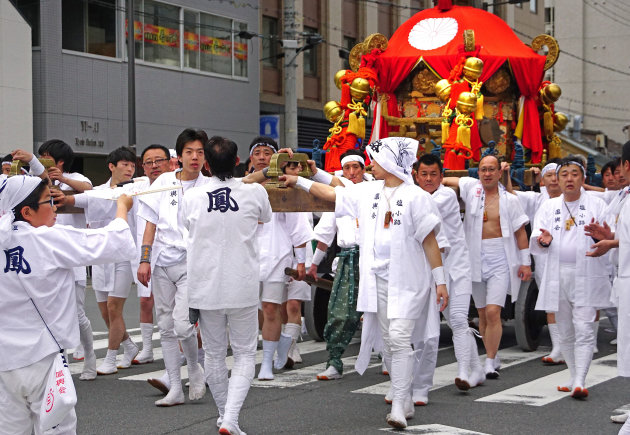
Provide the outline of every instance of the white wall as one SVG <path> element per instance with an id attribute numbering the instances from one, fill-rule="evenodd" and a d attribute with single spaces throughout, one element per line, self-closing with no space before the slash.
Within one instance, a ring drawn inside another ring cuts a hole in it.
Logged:
<path id="1" fill-rule="evenodd" d="M 13 149 L 20 148 L 32 150 L 33 146 L 33 111 L 31 31 L 30 27 L 8 0 L 0 0 L 0 155 L 4 156 Z"/>

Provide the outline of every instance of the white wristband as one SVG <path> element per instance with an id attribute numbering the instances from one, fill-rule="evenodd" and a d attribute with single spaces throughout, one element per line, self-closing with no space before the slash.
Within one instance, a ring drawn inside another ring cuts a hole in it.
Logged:
<path id="1" fill-rule="evenodd" d="M 438 285 L 446 284 L 446 280 L 443 266 L 442 266 L 434 268 L 432 271 L 433 278 L 435 282 L 437 286 Z"/>
<path id="2" fill-rule="evenodd" d="M 526 248 L 519 251 L 520 257 L 521 262 L 520 260 L 521 265 L 527 266 L 531 266 L 531 260 L 530 253 L 529 249 Z"/>
<path id="3" fill-rule="evenodd" d="M 306 255 L 306 247 L 294 247 L 294 252 L 298 263 L 305 263 Z"/>
<path id="4" fill-rule="evenodd" d="M 326 255 L 326 251 L 320 250 L 322 249 L 317 248 L 314 253 L 312 261 L 312 264 L 314 264 L 318 266 L 325 257 Z"/>
<path id="5" fill-rule="evenodd" d="M 31 174 L 35 176 L 39 176 L 43 173 L 45 169 L 43 165 L 34 154 L 33 157 L 30 161 L 29 164 Z"/>
<path id="6" fill-rule="evenodd" d="M 318 170 L 311 178 L 312 181 L 318 182 L 323 184 L 330 185 L 333 179 L 333 175 L 323 170 L 319 169 Z"/>
<path id="7" fill-rule="evenodd" d="M 296 184 L 296 188 L 297 187 L 308 192 L 309 192 L 311 187 L 314 183 L 314 181 L 307 179 L 303 177 L 298 177 Z"/>

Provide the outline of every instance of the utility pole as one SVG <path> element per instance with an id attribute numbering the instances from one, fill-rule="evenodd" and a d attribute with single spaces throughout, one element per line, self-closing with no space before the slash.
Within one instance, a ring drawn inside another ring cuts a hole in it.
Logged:
<path id="1" fill-rule="evenodd" d="M 297 126 L 297 102 L 296 73 L 297 65 L 296 61 L 297 55 L 297 29 L 295 5 L 295 0 L 284 0 L 284 32 L 283 36 L 284 62 L 284 94 L 285 98 L 284 113 L 284 138 L 285 142 L 283 146 L 295 149 L 298 145 Z"/>
<path id="2" fill-rule="evenodd" d="M 134 5 L 134 0 L 126 0 L 127 12 L 127 43 L 128 65 L 128 138 L 129 146 L 136 146 L 136 121 L 135 98 L 135 40 Z"/>

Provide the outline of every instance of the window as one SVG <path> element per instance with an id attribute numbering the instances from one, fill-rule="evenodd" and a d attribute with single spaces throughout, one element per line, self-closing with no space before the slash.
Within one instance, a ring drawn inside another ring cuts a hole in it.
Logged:
<path id="1" fill-rule="evenodd" d="M 344 35 L 343 40 L 343 46 L 347 51 L 348 54 L 356 44 L 356 38 L 349 37 Z M 346 69 L 350 69 L 349 58 L 349 56 L 344 58 L 343 64 L 343 68 Z"/>
<path id="2" fill-rule="evenodd" d="M 188 68 L 199 69 L 200 62 L 199 58 L 200 54 L 199 33 L 199 13 L 186 10 L 184 12 L 184 67 Z"/>
<path id="3" fill-rule="evenodd" d="M 205 14 L 201 14 L 200 44 L 201 60 L 201 70 L 211 72 L 228 75 L 232 75 L 232 48 L 231 39 L 232 33 L 231 20 L 226 18 Z"/>
<path id="4" fill-rule="evenodd" d="M 234 76 L 247 77 L 248 73 L 247 66 L 248 44 L 248 40 L 237 35 L 241 32 L 247 32 L 247 24 L 242 22 L 233 22 L 235 27 L 234 38 L 234 48 L 233 52 L 234 66 Z"/>
<path id="5" fill-rule="evenodd" d="M 276 17 L 263 16 L 262 21 L 262 34 L 265 35 L 271 36 L 271 38 L 262 38 L 262 59 L 263 65 L 267 67 L 278 68 L 278 64 L 279 60 L 278 56 L 279 52 L 279 39 L 273 38 L 273 36 L 278 36 L 279 21 Z"/>
<path id="6" fill-rule="evenodd" d="M 318 58 L 317 54 L 318 50 L 318 46 L 316 45 L 304 51 L 303 57 L 304 75 L 317 76 L 318 72 Z M 304 26 L 304 32 L 307 36 L 312 35 L 319 34 L 317 29 Z"/>
<path id="7" fill-rule="evenodd" d="M 535 15 L 537 12 L 537 0 L 530 0 L 529 5 L 530 3 L 530 12 L 534 13 Z"/>
<path id="8" fill-rule="evenodd" d="M 65 49 L 112 57 L 116 57 L 116 0 L 100 0 L 96 2 L 89 2 L 85 0 L 62 0 L 62 48 Z"/>
<path id="9" fill-rule="evenodd" d="M 40 0 L 11 0 L 11 2 L 25 20 L 31 27 L 32 46 L 40 46 Z"/>
<path id="10" fill-rule="evenodd" d="M 144 23 L 143 28 L 144 50 L 144 60 L 150 62 L 179 67 L 180 65 L 180 41 L 179 14 L 180 8 L 173 6 L 160 3 L 150 0 L 145 0 L 143 13 Z"/>

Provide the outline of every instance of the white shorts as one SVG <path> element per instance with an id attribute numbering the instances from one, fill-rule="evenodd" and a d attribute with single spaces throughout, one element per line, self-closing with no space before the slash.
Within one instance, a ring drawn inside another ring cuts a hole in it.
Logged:
<path id="1" fill-rule="evenodd" d="M 287 286 L 286 282 L 272 282 L 267 281 L 263 282 L 260 282 L 260 298 L 261 302 L 268 302 L 277 304 L 281 304 L 286 301 L 287 293 Z"/>
<path id="2" fill-rule="evenodd" d="M 95 290 L 96 299 L 99 303 L 108 301 L 108 297 L 128 298 L 133 280 L 130 263 L 127 261 L 115 263 L 114 286 L 112 292 L 107 292 Z"/>
<path id="3" fill-rule="evenodd" d="M 287 286 L 287 291 L 286 300 L 290 300 L 311 301 L 311 286 L 304 281 L 291 280 Z"/>
<path id="4" fill-rule="evenodd" d="M 482 240 L 481 253 L 481 282 L 473 282 L 472 291 L 473 298 L 476 308 L 484 308 L 489 304 L 504 306 L 510 283 L 510 273 L 505 252 L 503 246 L 502 238 L 494 238 Z"/>

